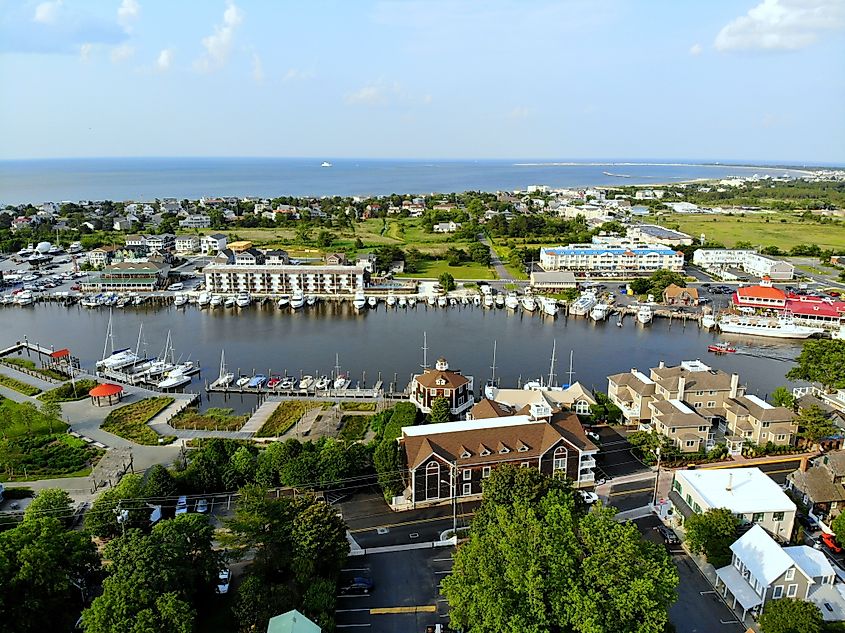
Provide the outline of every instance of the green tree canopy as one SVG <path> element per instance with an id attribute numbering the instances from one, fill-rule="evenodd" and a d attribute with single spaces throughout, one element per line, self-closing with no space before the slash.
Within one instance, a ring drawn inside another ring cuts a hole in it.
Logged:
<path id="1" fill-rule="evenodd" d="M 845 542 L 845 513 L 841 513 L 832 520 L 831 527 L 833 531 L 838 542 Z"/>
<path id="2" fill-rule="evenodd" d="M 784 598 L 777 600 L 770 600 L 765 606 L 759 620 L 761 633 L 822 633 L 824 621 L 820 610 L 815 604 L 797 599 Z"/>
<path id="3" fill-rule="evenodd" d="M 434 399 L 431 406 L 431 412 L 429 415 L 429 422 L 433 424 L 438 423 L 442 423 L 450 421 L 450 403 L 448 399 L 442 396 Z"/>
<path id="4" fill-rule="evenodd" d="M 85 516 L 85 525 L 88 530 L 95 535 L 103 538 L 117 536 L 124 529 L 148 527 L 151 510 L 144 501 L 138 501 L 145 498 L 145 489 L 142 476 L 137 474 L 128 474 L 123 477 L 117 485 L 101 493 Z M 122 525 L 117 519 L 125 509 L 127 519 Z"/>
<path id="5" fill-rule="evenodd" d="M 772 392 L 771 399 L 775 406 L 780 406 L 792 409 L 794 405 L 795 399 L 791 391 L 787 388 L 783 386 L 777 386 Z"/>
<path id="6" fill-rule="evenodd" d="M 795 419 L 799 429 L 799 436 L 814 444 L 824 439 L 841 433 L 841 429 L 828 418 L 826 413 L 817 405 L 813 405 L 801 410 Z"/>
<path id="7" fill-rule="evenodd" d="M 454 278 L 451 273 L 445 272 L 440 275 L 438 279 L 440 284 L 444 291 L 448 292 L 454 290 L 456 286 Z"/>
<path id="8" fill-rule="evenodd" d="M 159 464 L 154 464 L 147 472 L 144 487 L 145 496 L 149 498 L 162 498 L 174 496 L 177 491 L 177 484 L 171 472 L 165 467 Z"/>
<path id="9" fill-rule="evenodd" d="M 828 388 L 845 388 L 845 340 L 828 339 L 806 340 L 796 361 L 796 365 L 787 373 L 786 378 L 790 380 L 801 380 L 819 383 Z"/>
<path id="10" fill-rule="evenodd" d="M 730 545 L 736 540 L 739 521 L 729 509 L 723 508 L 711 509 L 704 513 L 695 513 L 685 520 L 685 528 L 688 546 L 693 553 L 704 553 L 709 563 L 718 568 L 730 563 L 731 559 Z"/>
<path id="11" fill-rule="evenodd" d="M 72 516 L 73 508 L 73 501 L 70 496 L 66 491 L 56 488 L 49 488 L 39 491 L 24 511 L 24 521 L 35 520 L 45 517 L 50 517 L 58 519 L 65 525 L 69 524 Z"/>

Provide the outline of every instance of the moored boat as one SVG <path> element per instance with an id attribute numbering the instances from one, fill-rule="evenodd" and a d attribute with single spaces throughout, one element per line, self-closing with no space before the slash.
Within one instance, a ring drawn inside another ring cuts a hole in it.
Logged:
<path id="1" fill-rule="evenodd" d="M 570 307 L 569 314 L 576 316 L 586 316 L 598 302 L 598 299 L 595 292 L 589 290 L 582 293 L 578 298 Z"/>
<path id="2" fill-rule="evenodd" d="M 219 307 L 223 305 L 223 297 L 220 295 L 213 295 L 211 298 L 210 302 L 210 306 L 213 308 Z"/>
<path id="3" fill-rule="evenodd" d="M 597 321 L 602 321 L 606 319 L 609 313 L 610 307 L 608 304 L 602 303 L 597 303 L 590 311 L 589 315 L 592 320 Z"/>
<path id="4" fill-rule="evenodd" d="M 556 316 L 559 309 L 556 301 L 551 298 L 545 297 L 541 299 L 541 306 L 544 313 L 548 316 Z"/>
<path id="5" fill-rule="evenodd" d="M 643 305 L 639 307 L 636 315 L 638 322 L 644 325 L 648 324 L 652 321 L 653 315 L 653 311 L 650 305 Z"/>
<path id="6" fill-rule="evenodd" d="M 303 307 L 305 303 L 305 296 L 301 289 L 296 289 L 293 293 L 290 298 L 290 306 L 293 310 L 297 310 Z"/>
<path id="7" fill-rule="evenodd" d="M 801 325 L 796 324 L 792 314 L 786 312 L 776 315 L 745 315 L 726 313 L 721 315 L 718 321 L 719 330 L 724 333 L 739 334 L 776 338 L 804 339 L 819 335 L 825 331 L 821 328 Z"/>
<path id="8" fill-rule="evenodd" d="M 537 307 L 537 303 L 532 295 L 524 295 L 521 301 L 522 309 L 528 312 L 534 312 Z"/>
<path id="9" fill-rule="evenodd" d="M 366 296 L 364 295 L 363 291 L 358 291 L 355 295 L 353 301 L 353 305 L 356 310 L 362 310 L 366 306 L 367 302 Z"/>
<path id="10" fill-rule="evenodd" d="M 236 305 L 240 308 L 244 308 L 249 306 L 252 302 L 252 298 L 248 292 L 240 292 L 235 299 Z"/>
<path id="11" fill-rule="evenodd" d="M 199 294 L 197 299 L 197 303 L 200 308 L 206 307 L 210 304 L 211 298 L 210 294 L 207 292 L 203 292 Z"/>

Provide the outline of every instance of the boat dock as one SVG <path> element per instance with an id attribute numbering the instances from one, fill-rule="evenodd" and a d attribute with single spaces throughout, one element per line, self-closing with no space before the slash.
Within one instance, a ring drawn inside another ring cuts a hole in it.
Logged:
<path id="1" fill-rule="evenodd" d="M 219 387 L 206 383 L 205 392 L 237 395 L 244 394 L 251 394 L 267 396 L 284 396 L 292 398 L 309 399 L 349 400 L 376 399 L 406 397 L 404 392 L 397 393 L 393 387 L 385 391 L 383 381 L 379 380 L 371 388 L 356 387 L 341 389 L 327 389 L 319 390 L 313 387 L 305 389 L 295 388 L 291 389 L 269 388 L 265 384 L 258 387 L 239 386 L 232 384 L 228 386 Z"/>

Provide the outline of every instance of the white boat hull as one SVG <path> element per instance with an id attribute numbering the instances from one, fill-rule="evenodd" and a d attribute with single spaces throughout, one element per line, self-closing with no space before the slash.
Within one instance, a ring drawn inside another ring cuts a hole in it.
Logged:
<path id="1" fill-rule="evenodd" d="M 823 329 L 792 324 L 790 325 L 776 325 L 771 326 L 761 325 L 752 325 L 753 322 L 731 321 L 723 319 L 719 321 L 719 330 L 724 333 L 747 335 L 772 338 L 801 339 L 805 339 L 822 333 Z"/>

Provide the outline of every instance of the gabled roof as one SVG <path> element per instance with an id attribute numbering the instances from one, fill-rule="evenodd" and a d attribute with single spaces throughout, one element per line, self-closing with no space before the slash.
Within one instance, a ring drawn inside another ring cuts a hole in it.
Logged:
<path id="1" fill-rule="evenodd" d="M 791 422 L 795 416 L 792 411 L 784 407 L 776 407 L 769 404 L 753 395 L 749 395 L 728 399 L 726 402 L 726 407 L 739 415 L 749 415 L 758 420 L 770 422 Z"/>
<path id="2" fill-rule="evenodd" d="M 686 294 L 692 298 L 698 299 L 698 290 L 693 287 L 681 287 L 673 283 L 665 288 L 664 292 L 664 296 L 669 297 L 675 297 Z"/>
<path id="3" fill-rule="evenodd" d="M 414 376 L 414 380 L 426 388 L 447 388 L 456 389 L 468 383 L 469 379 L 456 371 L 448 370 L 426 369 L 423 374 Z M 440 379 L 444 381 L 443 385 L 437 384 Z"/>
<path id="4" fill-rule="evenodd" d="M 734 555 L 742 561 L 754 577 L 767 586 L 786 572 L 795 562 L 774 540 L 761 526 L 755 524 L 751 529 L 733 543 L 730 548 Z"/>
<path id="5" fill-rule="evenodd" d="M 496 401 L 483 398 L 471 408 L 470 414 L 473 420 L 502 417 L 506 417 L 514 415 L 515 411 L 512 407 Z"/>
<path id="6" fill-rule="evenodd" d="M 677 390 L 680 378 L 685 377 L 685 391 L 696 390 L 729 390 L 731 386 L 731 375 L 719 370 L 692 371 L 682 366 L 674 366 L 672 367 L 657 367 L 651 369 L 652 374 L 656 377 L 656 381 L 664 388 L 670 391 Z"/>
<path id="7" fill-rule="evenodd" d="M 804 545 L 792 546 L 783 548 L 786 553 L 792 558 L 795 563 L 808 577 L 813 578 L 833 576 L 835 572 L 832 566 L 824 553 L 811 547 Z"/>

